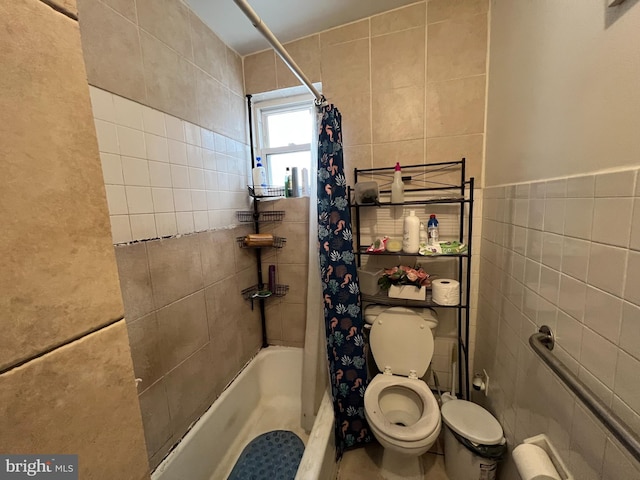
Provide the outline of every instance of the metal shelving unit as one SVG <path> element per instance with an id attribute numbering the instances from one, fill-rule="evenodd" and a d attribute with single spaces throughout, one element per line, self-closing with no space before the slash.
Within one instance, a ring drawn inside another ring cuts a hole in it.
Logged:
<path id="1" fill-rule="evenodd" d="M 387 305 L 395 305 L 411 307 L 427 307 L 437 309 L 453 309 L 457 311 L 458 365 L 464 365 L 464 369 L 458 368 L 458 391 L 469 399 L 469 360 L 468 355 L 470 312 L 470 293 L 471 271 L 474 177 L 466 181 L 465 158 L 459 161 L 411 165 L 402 165 L 402 174 L 405 187 L 405 198 L 411 198 L 401 204 L 380 200 L 374 203 L 359 204 L 355 202 L 354 188 L 349 187 L 349 201 L 354 217 L 354 252 L 359 267 L 363 256 L 396 256 L 419 258 L 422 264 L 436 259 L 449 258 L 457 263 L 457 278 L 460 283 L 460 300 L 457 305 L 445 306 L 432 302 L 430 289 L 425 301 L 407 300 L 391 298 L 384 293 L 373 295 L 362 295 L 363 302 Z M 400 252 L 391 252 L 376 253 L 366 251 L 369 245 L 362 245 L 361 214 L 363 210 L 425 205 L 451 205 L 459 208 L 458 241 L 467 245 L 466 253 L 425 256 Z M 367 169 L 354 169 L 354 178 L 356 183 L 360 179 L 364 181 L 374 181 L 378 184 L 380 197 L 390 196 L 394 167 Z"/>
<path id="2" fill-rule="evenodd" d="M 274 236 L 272 245 L 266 246 L 248 246 L 244 244 L 244 237 L 237 237 L 236 240 L 240 248 L 247 248 L 255 250 L 257 266 L 257 283 L 243 290 L 241 294 L 245 300 L 250 300 L 252 309 L 254 305 L 254 301 L 258 301 L 261 316 L 263 339 L 263 347 L 268 346 L 266 335 L 265 300 L 270 297 L 283 297 L 288 291 L 290 286 L 279 284 L 275 285 L 274 291 L 269 291 L 263 280 L 262 261 L 262 248 L 282 248 L 286 242 L 286 238 L 282 237 Z M 260 225 L 264 223 L 269 223 L 281 221 L 285 215 L 284 211 L 259 212 L 259 203 L 260 199 L 281 197 L 285 195 L 283 187 L 275 187 L 263 188 L 263 190 L 258 196 L 253 187 L 248 186 L 249 195 L 253 198 L 253 210 L 249 211 L 240 211 L 236 212 L 236 216 L 241 223 L 253 223 L 253 229 L 255 233 L 260 233 Z"/>

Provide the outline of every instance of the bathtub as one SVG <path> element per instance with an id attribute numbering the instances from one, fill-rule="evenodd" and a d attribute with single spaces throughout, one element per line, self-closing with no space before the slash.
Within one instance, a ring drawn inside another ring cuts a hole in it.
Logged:
<path id="1" fill-rule="evenodd" d="M 303 349 L 271 346 L 260 351 L 196 423 L 181 441 L 152 474 L 152 480 L 222 480 L 227 478 L 244 447 L 257 436 L 271 430 L 281 429 L 293 431 L 305 442 L 305 450 L 295 480 L 332 480 L 336 478 L 335 445 L 333 434 L 333 407 L 329 393 L 325 392 L 311 432 L 307 433 L 301 426 L 301 401 Z"/>

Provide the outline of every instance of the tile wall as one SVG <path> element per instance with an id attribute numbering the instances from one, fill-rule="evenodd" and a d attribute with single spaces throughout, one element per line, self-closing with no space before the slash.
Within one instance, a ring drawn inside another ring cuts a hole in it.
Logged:
<path id="1" fill-rule="evenodd" d="M 353 185 L 353 168 L 390 167 L 397 161 L 403 164 L 450 161 L 466 157 L 468 176 L 475 176 L 476 186 L 482 186 L 486 68 L 489 1 L 483 0 L 452 2 L 445 0 L 432 0 L 420 2 L 287 43 L 285 47 L 313 82 L 322 82 L 322 90 L 328 101 L 337 105 L 343 116 L 344 158 L 348 184 Z M 243 57 L 246 93 L 257 93 L 297 85 L 296 81 L 272 50 Z M 434 362 L 441 384 L 448 385 L 451 342 L 455 318 L 444 311 Z M 381 211 L 363 228 L 368 236 L 395 235 L 402 231 L 402 222 Z M 417 214 L 426 220 L 429 213 L 441 214 L 443 235 L 457 236 L 457 216 L 442 209 L 433 212 L 420 208 Z M 475 338 L 475 322 L 479 256 L 472 263 L 471 338 Z M 474 216 L 478 221 L 483 197 L 479 188 L 475 193 L 476 203 Z M 479 240 L 481 222 L 474 223 L 474 237 Z"/>
<path id="2" fill-rule="evenodd" d="M 527 437 L 542 433 L 548 434 L 577 479 L 640 479 L 640 466 L 625 454 L 624 450 L 530 349 L 527 338 L 542 325 L 549 325 L 556 335 L 555 355 L 631 428 L 640 433 L 640 388 L 636 377 L 640 367 L 640 290 L 638 286 L 640 267 L 640 186 L 636 169 L 488 188 L 484 198 L 476 369 L 486 368 L 491 377 L 489 397 L 477 396 L 499 419 L 504 428 L 511 448 Z M 506 479 L 514 475 L 513 465 L 506 464 Z"/>
<path id="3" fill-rule="evenodd" d="M 247 361 L 259 350 L 262 341 L 259 310 L 251 310 L 249 302 L 243 301 L 239 291 L 255 283 L 255 258 L 252 251 L 237 248 L 235 238 L 250 232 L 247 226 L 119 246 L 115 249 L 122 290 L 135 374 L 139 378 L 138 391 L 151 466 L 155 467 L 174 444 L 181 439 L 188 428 L 211 404 Z"/>
<path id="4" fill-rule="evenodd" d="M 179 0 L 78 0 L 82 44 L 89 84 L 156 109 L 236 140 L 245 142 L 247 137 L 242 62 L 241 57 L 229 47 L 195 15 L 185 3 Z"/>
<path id="5" fill-rule="evenodd" d="M 4 230 L 0 244 L 1 271 L 0 288 L 0 449 L 3 454 L 78 454 L 79 461 L 78 478 L 124 478 L 139 480 L 150 478 L 141 418 L 136 392 L 110 229 L 78 27 L 74 0 L 17 0 L 0 4 L 1 73 L 0 82 L 1 189 L 0 214 Z"/>
<path id="6" fill-rule="evenodd" d="M 448 161 L 467 157 L 469 173 L 481 185 L 483 153 L 487 43 L 489 0 L 454 2 L 446 0 L 424 1 L 329 30 L 288 43 L 284 46 L 313 82 L 322 82 L 322 90 L 329 102 L 335 103 L 342 112 L 346 170 L 351 185 L 351 169 L 393 166 L 397 160 L 402 164 Z M 296 81 L 272 50 L 243 57 L 246 93 L 257 93 L 297 85 Z"/>
<path id="7" fill-rule="evenodd" d="M 236 210 L 248 209 L 249 201 L 246 189 L 249 164 L 249 150 L 246 144 L 173 116 L 95 87 L 90 87 L 93 110 L 111 222 L 114 244 L 169 236 L 226 227 L 236 223 Z"/>

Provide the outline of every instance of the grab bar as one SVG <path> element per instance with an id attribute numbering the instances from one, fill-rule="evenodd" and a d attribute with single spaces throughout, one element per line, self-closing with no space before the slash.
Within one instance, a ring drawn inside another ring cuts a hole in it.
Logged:
<path id="1" fill-rule="evenodd" d="M 589 409 L 613 435 L 633 456 L 636 460 L 640 462 L 640 438 L 626 426 L 622 420 L 607 406 L 580 380 L 559 360 L 551 352 L 555 343 L 553 334 L 547 326 L 542 326 L 537 333 L 532 334 L 529 338 L 529 343 L 534 351 Z"/>

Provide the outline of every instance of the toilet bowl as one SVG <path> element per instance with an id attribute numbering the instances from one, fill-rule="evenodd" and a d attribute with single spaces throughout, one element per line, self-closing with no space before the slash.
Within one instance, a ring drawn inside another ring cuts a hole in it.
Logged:
<path id="1" fill-rule="evenodd" d="M 429 323 L 414 310 L 402 307 L 394 307 L 383 310 L 373 321 L 369 338 L 371 352 L 380 371 L 369 384 L 364 395 L 365 416 L 375 437 L 384 448 L 381 469 L 382 477 L 388 479 L 405 478 L 422 478 L 421 464 L 418 457 L 428 451 L 439 435 L 441 428 L 441 418 L 437 400 L 425 382 L 420 379 L 425 373 L 433 357 L 434 341 Z"/>

